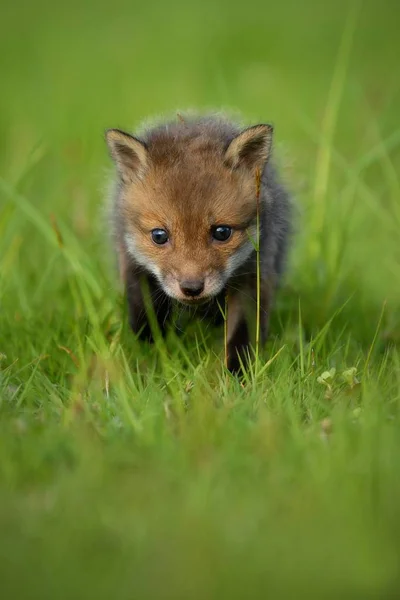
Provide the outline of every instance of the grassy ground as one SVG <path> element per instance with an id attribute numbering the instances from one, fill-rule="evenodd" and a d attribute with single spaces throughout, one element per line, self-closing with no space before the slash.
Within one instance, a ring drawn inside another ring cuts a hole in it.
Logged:
<path id="1" fill-rule="evenodd" d="M 0 189 L 0 590 L 2 598 L 291 598 L 395 598 L 399 588 L 400 522 L 400 238 L 399 7 L 395 1 L 334 2 L 237 2 L 219 1 L 150 3 L 122 2 L 23 3 L 18 0 L 1 4 Z M 102 193 L 109 165 L 102 133 L 109 126 L 133 127 L 145 116 L 187 107 L 238 107 L 249 121 L 270 120 L 276 124 L 276 156 L 301 210 L 288 275 L 274 314 L 271 340 L 263 358 L 243 386 L 223 373 L 221 333 L 194 327 L 178 340 L 171 335 L 163 352 L 138 345 L 128 331 L 102 219 Z"/>

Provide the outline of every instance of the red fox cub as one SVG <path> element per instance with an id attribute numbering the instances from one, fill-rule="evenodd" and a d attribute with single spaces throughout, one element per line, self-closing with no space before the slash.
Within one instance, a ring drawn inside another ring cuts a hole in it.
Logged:
<path id="1" fill-rule="evenodd" d="M 161 332 L 165 332 L 174 302 L 191 306 L 207 303 L 215 319 L 220 314 L 218 303 L 227 295 L 228 369 L 235 373 L 247 359 L 249 348 L 249 332 L 244 309 L 246 298 L 256 299 L 257 279 L 256 274 L 257 204 L 259 208 L 259 234 L 261 341 L 266 342 L 273 294 L 284 266 L 290 221 L 290 198 L 278 181 L 270 159 L 273 131 L 271 125 L 261 124 L 243 129 L 223 117 L 211 115 L 206 117 L 181 117 L 175 121 L 162 123 L 134 136 L 117 129 L 111 129 L 106 132 L 107 143 L 117 171 L 112 207 L 116 247 L 118 253 L 120 274 L 126 288 L 132 331 L 142 339 L 151 339 L 151 333 L 145 310 L 142 279 L 146 278 L 151 294 L 154 310 Z"/>

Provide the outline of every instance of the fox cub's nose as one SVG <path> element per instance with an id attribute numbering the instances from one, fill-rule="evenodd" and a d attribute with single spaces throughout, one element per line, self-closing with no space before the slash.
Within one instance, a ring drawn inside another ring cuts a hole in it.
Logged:
<path id="1" fill-rule="evenodd" d="M 201 294 L 204 289 L 204 281 L 200 280 L 185 280 L 180 282 L 180 287 L 182 292 L 187 296 L 191 297 L 195 297 Z"/>

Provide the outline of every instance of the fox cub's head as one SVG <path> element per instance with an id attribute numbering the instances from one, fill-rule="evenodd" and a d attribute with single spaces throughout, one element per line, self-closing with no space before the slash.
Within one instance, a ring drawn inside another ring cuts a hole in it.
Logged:
<path id="1" fill-rule="evenodd" d="M 194 303 L 206 301 L 219 293 L 236 270 L 246 262 L 254 251 L 254 242 L 256 238 L 257 190 L 256 173 L 262 171 L 270 153 L 273 129 L 268 125 L 257 125 L 226 137 L 202 126 L 184 123 L 152 130 L 142 141 L 115 128 L 106 133 L 109 148 L 116 165 L 120 182 L 117 203 L 117 217 L 123 232 L 120 244 L 135 263 L 144 267 L 156 277 L 166 294 L 184 303 Z"/>

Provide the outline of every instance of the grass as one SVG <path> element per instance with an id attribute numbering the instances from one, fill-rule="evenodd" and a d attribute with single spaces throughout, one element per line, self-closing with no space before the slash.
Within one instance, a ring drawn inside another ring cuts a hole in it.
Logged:
<path id="1" fill-rule="evenodd" d="M 225 2 L 138 4 L 124 1 L 59 5 L 41 0 L 31 5 L 17 1 L 1 5 L 0 194 L 0 591 L 3 598 L 315 598 L 395 598 L 399 585 L 400 523 L 400 310 L 400 176 L 397 6 L 389 0 L 357 4 L 286 1 L 277 5 L 254 0 L 250 6 Z M 242 384 L 224 372 L 224 333 L 193 323 L 181 337 L 172 334 L 158 350 L 136 343 L 127 328 L 125 307 L 104 233 L 102 193 L 109 165 L 102 134 L 105 127 L 135 125 L 144 117 L 182 107 L 238 106 L 250 122 L 273 121 L 276 132 L 276 157 L 297 200 L 300 215 L 286 281 L 278 297 L 268 347 Z"/>

